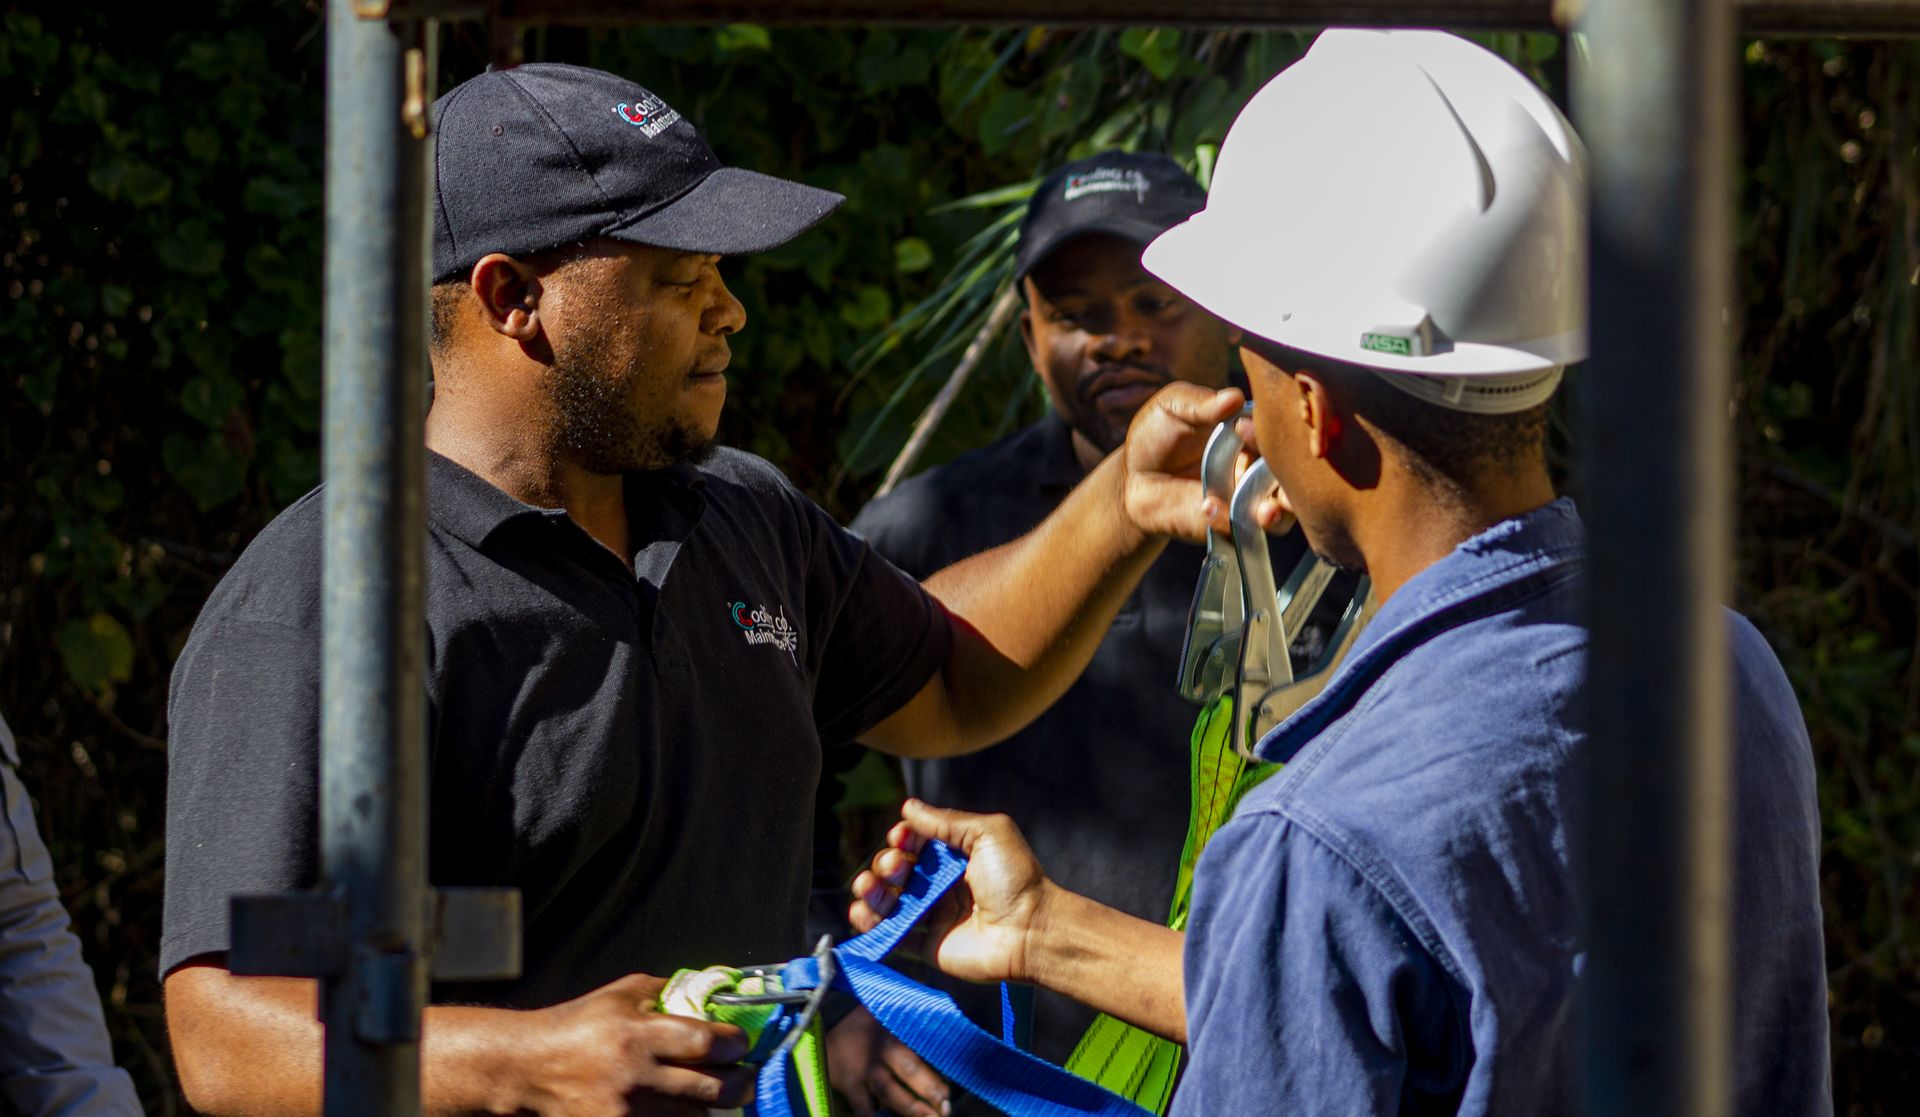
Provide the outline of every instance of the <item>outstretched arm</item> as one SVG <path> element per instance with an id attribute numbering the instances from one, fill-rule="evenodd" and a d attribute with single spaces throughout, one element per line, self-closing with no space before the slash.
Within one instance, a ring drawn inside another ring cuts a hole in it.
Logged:
<path id="1" fill-rule="evenodd" d="M 748 1052 L 744 1034 L 736 1027 L 657 1013 L 652 1008 L 661 980 L 632 974 L 559 1006 L 529 1011 L 453 1006 L 429 1007 L 423 1023 L 422 1084 L 424 1108 L 428 1114 L 609 1113 L 702 1115 L 708 1107 L 728 1108 L 743 1104 L 752 1092 L 751 1070 L 733 1065 Z M 307 979 L 234 976 L 222 967 L 220 956 L 208 956 L 174 970 L 165 981 L 167 1020 L 184 1092 L 195 1109 L 211 1114 L 256 1117 L 318 1114 L 321 1109 L 322 1030 L 316 1018 L 317 982 Z"/>
<path id="2" fill-rule="evenodd" d="M 1054 513 L 1024 537 L 946 568 L 928 579 L 925 586 L 953 616 L 954 640 L 947 663 L 911 701 L 861 736 L 864 743 L 901 756 L 938 757 L 979 750 L 1017 731 L 1052 704 L 1082 672 L 1129 594 L 1171 536 L 1201 538 L 1209 521 L 1197 478 L 1199 461 L 1212 428 L 1239 410 L 1243 399 L 1236 389 L 1217 392 L 1178 382 L 1162 390 L 1135 416 L 1126 444 L 1093 471 Z"/>
<path id="3" fill-rule="evenodd" d="M 1182 954 L 1185 936 L 1180 932 L 1142 920 L 1063 889 L 1047 877 L 1015 825 L 1008 818 L 935 808 L 910 798 L 903 807 L 903 821 L 889 833 L 888 846 L 856 880 L 850 917 L 855 927 L 866 931 L 892 912 L 918 854 L 929 838 L 938 838 L 970 858 L 964 878 L 921 923 L 920 952 L 947 974 L 970 981 L 1018 981 L 1042 986 L 1179 1043 L 1186 1040 Z"/>

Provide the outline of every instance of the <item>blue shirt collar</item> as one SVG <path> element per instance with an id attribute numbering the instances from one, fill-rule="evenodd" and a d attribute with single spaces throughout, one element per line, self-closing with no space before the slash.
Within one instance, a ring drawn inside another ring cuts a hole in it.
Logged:
<path id="1" fill-rule="evenodd" d="M 1535 592 L 1542 583 L 1578 575 L 1582 567 L 1585 542 L 1584 528 L 1571 500 L 1563 497 L 1528 513 L 1502 522 L 1460 544 L 1456 549 L 1409 580 L 1381 607 L 1324 690 L 1261 739 L 1256 750 L 1267 761 L 1284 762 L 1353 707 L 1362 693 L 1394 662 L 1412 648 L 1449 629 L 1501 610 L 1513 601 Z"/>

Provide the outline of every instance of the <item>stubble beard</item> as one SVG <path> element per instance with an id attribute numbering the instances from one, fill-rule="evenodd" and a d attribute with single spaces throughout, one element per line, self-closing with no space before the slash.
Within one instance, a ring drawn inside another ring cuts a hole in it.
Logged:
<path id="1" fill-rule="evenodd" d="M 547 393 L 553 405 L 552 450 L 592 473 L 608 475 L 657 470 L 681 463 L 697 463 L 712 454 L 716 439 L 666 411 L 664 405 L 653 408 L 637 407 L 634 396 L 639 373 L 620 369 L 601 335 L 589 334 L 572 337 L 564 348 L 555 346 L 554 362 L 545 379 Z M 653 411 L 652 418 L 643 417 L 643 411 Z"/>
<path id="2" fill-rule="evenodd" d="M 1124 444 L 1133 419 L 1145 402 L 1124 414 L 1113 414 L 1101 408 L 1090 392 L 1098 374 L 1080 378 L 1074 383 L 1072 392 L 1062 403 L 1062 416 L 1069 426 L 1104 454 L 1110 454 Z M 1161 388 L 1174 379 L 1138 365 L 1133 366 L 1161 377 Z"/>

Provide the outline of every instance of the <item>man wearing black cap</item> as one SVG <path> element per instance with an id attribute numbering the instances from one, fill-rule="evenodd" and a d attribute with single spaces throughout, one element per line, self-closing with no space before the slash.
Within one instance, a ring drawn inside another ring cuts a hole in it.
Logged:
<path id="1" fill-rule="evenodd" d="M 865 508 L 853 524 L 881 554 L 918 578 L 1020 536 L 1049 516 L 1092 469 L 1122 444 L 1134 415 L 1158 389 L 1177 380 L 1220 389 L 1229 381 L 1230 329 L 1140 266 L 1144 245 L 1205 206 L 1206 192 L 1175 161 L 1163 155 L 1112 151 L 1061 166 L 1036 187 L 1016 245 L 1017 280 L 1026 303 L 1020 318 L 1023 341 L 1053 408 L 1038 423 L 909 480 Z M 908 759 L 903 766 L 911 794 L 940 806 L 1005 813 L 1015 819 L 1041 859 L 1070 889 L 1146 919 L 1165 919 L 1188 821 L 1188 740 L 1197 711 L 1174 690 L 1184 625 L 1203 556 L 1198 547 L 1176 544 L 1162 553 L 1127 600 L 1085 672 L 1060 701 L 1020 732 L 985 753 L 950 759 Z M 1042 990 L 1033 1005 L 1032 1048 L 1040 1056 L 1063 1063 L 1094 1016 L 1091 1008 Z M 932 975 L 919 975 L 946 988 L 984 1028 L 998 1030 L 1000 1009 L 996 989 Z M 1275 569 L 1290 570 L 1303 551 L 1296 534 L 1273 541 Z M 1324 640 L 1324 625 L 1308 630 L 1306 640 Z"/>
<path id="2" fill-rule="evenodd" d="M 422 1087 L 429 1112 L 687 1112 L 739 1103 L 749 1084 L 737 1029 L 653 1013 L 657 978 L 681 967 L 779 962 L 803 952 L 812 806 L 823 740 L 855 739 L 900 755 L 946 755 L 986 746 L 1043 711 L 1080 670 L 1168 531 L 1201 531 L 1198 487 L 1167 472 L 1195 461 L 1204 432 L 1239 406 L 1238 393 L 1171 392 L 1137 420 L 1126 452 L 1093 472 L 1053 518 L 1019 542 L 915 584 L 830 520 L 766 461 L 711 446 L 726 392 L 728 337 L 746 324 L 717 263 L 790 240 L 837 207 L 837 195 L 720 165 L 688 122 L 648 90 L 599 71 L 540 64 L 482 75 L 438 102 L 433 404 L 428 420 L 429 875 L 436 885 L 510 884 L 522 892 L 524 975 L 514 982 L 436 986 L 425 1023 Z M 189 1100 L 210 1113 L 316 1112 L 320 1044 L 310 980 L 236 977 L 224 970 L 229 896 L 299 888 L 315 881 L 320 500 L 310 493 L 264 529 L 209 599 L 172 677 L 167 895 L 161 954 L 174 1047 Z M 945 1091 L 853 1016 L 828 1040 L 837 1080 L 860 1112 L 937 1113 Z"/>

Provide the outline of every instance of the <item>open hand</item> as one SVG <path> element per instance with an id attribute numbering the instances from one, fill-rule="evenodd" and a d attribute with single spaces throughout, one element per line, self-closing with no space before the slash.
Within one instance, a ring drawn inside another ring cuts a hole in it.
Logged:
<path id="1" fill-rule="evenodd" d="M 889 830 L 888 845 L 854 881 L 850 921 L 857 930 L 868 930 L 892 912 L 918 854 L 929 838 L 938 838 L 969 858 L 966 874 L 920 922 L 919 952 L 946 974 L 975 982 L 1027 981 L 1030 939 L 1045 922 L 1047 902 L 1054 888 L 1015 825 L 1005 815 L 986 815 L 936 808 L 910 798 L 902 807 L 903 821 Z"/>

